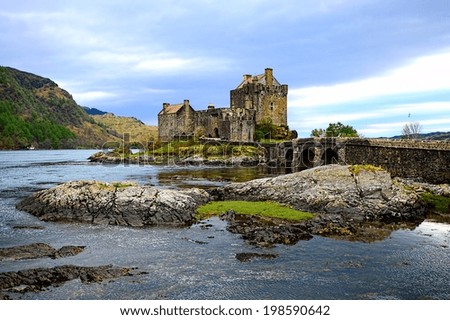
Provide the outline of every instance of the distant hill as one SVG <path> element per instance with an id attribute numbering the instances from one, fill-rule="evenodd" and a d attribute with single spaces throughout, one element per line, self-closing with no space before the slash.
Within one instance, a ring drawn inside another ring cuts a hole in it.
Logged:
<path id="1" fill-rule="evenodd" d="M 118 141 L 119 139 L 111 134 L 103 127 L 98 124 L 87 114 L 85 110 L 76 103 L 70 94 L 50 79 L 8 67 L 0 67 L 0 149 L 24 149 L 32 146 L 36 148 L 93 148 L 100 147 L 107 142 Z"/>
<path id="2" fill-rule="evenodd" d="M 431 133 L 419 134 L 417 139 L 426 140 L 450 140 L 450 132 L 433 132 Z M 396 136 L 390 138 L 392 139 L 400 139 L 403 137 L 399 135 L 400 136 Z"/>
<path id="3" fill-rule="evenodd" d="M 125 133 L 129 134 L 130 142 L 137 142 L 146 147 L 148 142 L 157 140 L 157 126 L 150 126 L 146 125 L 141 121 L 133 117 L 128 117 L 116 116 L 111 113 L 107 113 L 103 115 L 93 115 L 92 118 L 98 123 L 108 130 L 108 132 L 117 136 L 122 137 Z"/>
<path id="4" fill-rule="evenodd" d="M 93 115 L 103 115 L 107 113 L 108 112 L 105 112 L 95 108 L 83 107 L 82 107 L 86 112 L 87 114 L 92 116 Z"/>

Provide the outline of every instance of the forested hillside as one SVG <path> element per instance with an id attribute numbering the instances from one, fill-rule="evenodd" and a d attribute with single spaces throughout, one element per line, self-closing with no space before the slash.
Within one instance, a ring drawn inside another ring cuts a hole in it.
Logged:
<path id="1" fill-rule="evenodd" d="M 7 67 L 0 67 L 0 149 L 23 149 L 31 147 L 47 149 L 52 148 L 84 148 L 101 147 L 105 142 L 116 141 L 119 139 L 108 133 L 106 129 L 95 122 L 74 100 L 68 92 L 58 87 L 56 83 L 49 79 Z"/>

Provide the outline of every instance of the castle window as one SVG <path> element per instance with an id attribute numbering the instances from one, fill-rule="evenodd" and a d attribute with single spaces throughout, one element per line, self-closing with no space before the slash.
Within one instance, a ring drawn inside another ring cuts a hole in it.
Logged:
<path id="1" fill-rule="evenodd" d="M 274 105 L 272 101 L 270 104 L 270 108 L 272 112 L 273 111 Z"/>

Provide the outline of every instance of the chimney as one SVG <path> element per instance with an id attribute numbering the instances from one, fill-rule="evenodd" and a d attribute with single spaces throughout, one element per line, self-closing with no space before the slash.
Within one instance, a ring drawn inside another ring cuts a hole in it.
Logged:
<path id="1" fill-rule="evenodd" d="M 171 104 L 167 103 L 163 103 L 163 109 L 165 112 L 166 108 Z"/>
<path id="2" fill-rule="evenodd" d="M 242 76 L 244 77 L 243 78 L 244 82 L 249 83 L 251 82 L 252 75 L 246 74 Z"/>
<path id="3" fill-rule="evenodd" d="M 185 99 L 183 104 L 185 105 L 183 106 L 189 107 L 189 100 Z"/>
<path id="4" fill-rule="evenodd" d="M 267 68 L 266 67 L 265 72 L 266 85 L 271 86 L 273 85 L 273 69 L 269 68 Z"/>

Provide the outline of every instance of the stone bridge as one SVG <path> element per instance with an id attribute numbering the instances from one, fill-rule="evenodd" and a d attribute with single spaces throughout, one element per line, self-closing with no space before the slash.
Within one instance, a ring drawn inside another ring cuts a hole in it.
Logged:
<path id="1" fill-rule="evenodd" d="M 305 138 L 285 142 L 275 145 L 264 145 L 269 163 L 290 168 L 295 171 L 327 164 L 370 164 L 381 167 L 390 172 L 392 176 L 397 176 L 407 178 L 418 178 L 431 183 L 450 183 L 450 142 L 444 141 L 404 140 L 372 139 L 338 138 Z"/>

